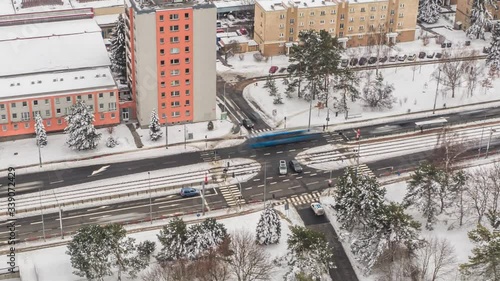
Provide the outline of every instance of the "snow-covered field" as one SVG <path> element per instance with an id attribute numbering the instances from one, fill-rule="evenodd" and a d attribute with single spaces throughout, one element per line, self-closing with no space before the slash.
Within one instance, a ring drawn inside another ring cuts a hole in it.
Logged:
<path id="1" fill-rule="evenodd" d="M 66 246 L 59 246 L 52 248 L 44 249 L 28 252 L 18 254 L 18 263 L 20 267 L 21 275 L 22 280 L 55 281 L 79 281 L 84 279 L 72 274 L 72 269 L 69 256 L 65 254 Z M 229 233 L 241 230 L 245 230 L 255 235 L 255 229 L 259 220 L 261 211 L 257 211 L 246 215 L 219 220 L 227 227 Z M 282 226 L 282 230 L 280 243 L 264 247 L 271 259 L 285 254 L 287 245 L 286 240 L 290 232 L 289 227 L 291 225 L 287 220 L 281 219 Z M 156 236 L 160 232 L 158 230 L 130 234 L 131 237 L 136 238 L 138 242 L 146 240 L 156 241 L 157 245 L 156 249 L 160 249 L 160 245 Z M 272 275 L 272 281 L 281 281 L 286 270 L 282 268 L 276 268 Z M 291 220 L 292 224 L 301 224 L 300 218 L 293 207 L 288 214 L 288 218 Z M 136 279 L 123 278 L 124 281 L 136 281 L 143 280 L 139 277 Z M 227 212 L 222 210 L 213 212 L 221 215 Z M 277 209 L 286 215 L 282 205 Z M 116 280 L 116 277 L 107 277 L 106 281 Z M 1 257 L 3 262 L 4 256 Z"/>

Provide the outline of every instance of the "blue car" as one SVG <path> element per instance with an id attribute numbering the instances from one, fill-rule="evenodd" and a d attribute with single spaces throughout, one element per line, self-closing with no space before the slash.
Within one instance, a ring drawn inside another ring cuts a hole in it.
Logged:
<path id="1" fill-rule="evenodd" d="M 191 197 L 196 196 L 200 194 L 198 190 L 193 188 L 182 188 L 180 192 L 181 197 L 187 198 L 185 197 Z"/>

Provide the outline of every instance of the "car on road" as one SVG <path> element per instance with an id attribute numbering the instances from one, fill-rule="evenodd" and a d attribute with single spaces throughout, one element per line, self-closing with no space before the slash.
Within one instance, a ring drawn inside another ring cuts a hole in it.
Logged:
<path id="1" fill-rule="evenodd" d="M 388 57 L 386 56 L 379 58 L 379 62 L 381 63 L 385 63 L 388 59 Z"/>
<path id="2" fill-rule="evenodd" d="M 362 66 L 364 66 L 367 62 L 368 61 L 365 57 L 361 57 L 359 61 L 359 65 Z"/>
<path id="3" fill-rule="evenodd" d="M 442 57 L 442 53 L 436 53 L 435 57 L 438 59 L 441 59 Z"/>
<path id="4" fill-rule="evenodd" d="M 321 216 L 325 214 L 325 212 L 321 204 L 317 202 L 313 202 L 315 203 L 311 203 L 311 208 L 315 214 L 317 216 Z"/>
<path id="5" fill-rule="evenodd" d="M 242 124 L 245 128 L 249 129 L 249 130 L 254 128 L 254 126 L 253 122 L 249 119 L 244 119 L 242 120 Z"/>
<path id="6" fill-rule="evenodd" d="M 391 56 L 389 59 L 390 62 L 395 62 L 397 59 L 397 57 L 395 56 Z"/>
<path id="7" fill-rule="evenodd" d="M 279 174 L 282 175 L 286 175 L 288 173 L 286 161 L 284 160 L 280 160 L 279 163 Z"/>
<path id="8" fill-rule="evenodd" d="M 272 74 L 276 73 L 278 71 L 278 67 L 276 66 L 271 66 L 269 70 L 269 73 Z"/>
<path id="9" fill-rule="evenodd" d="M 240 28 L 237 33 L 238 33 L 243 36 L 248 35 L 248 30 L 247 32 L 246 28 Z"/>
<path id="10" fill-rule="evenodd" d="M 291 170 L 297 173 L 302 173 L 303 171 L 303 170 L 300 164 L 297 160 L 294 159 L 289 161 L 289 165 L 291 169 Z"/>
<path id="11" fill-rule="evenodd" d="M 375 57 L 370 57 L 368 60 L 368 64 L 373 64 L 377 62 L 377 58 Z"/>
<path id="12" fill-rule="evenodd" d="M 420 52 L 418 56 L 419 59 L 424 59 L 426 57 L 426 53 L 424 52 Z"/>
<path id="13" fill-rule="evenodd" d="M 398 55 L 398 59 L 397 57 L 398 61 L 404 62 L 407 58 L 407 55 Z"/>
<path id="14" fill-rule="evenodd" d="M 435 54 L 435 52 L 433 52 L 428 54 L 427 53 L 427 58 L 430 59 L 434 58 Z"/>
<path id="15" fill-rule="evenodd" d="M 282 73 L 288 68 L 282 67 L 281 67 L 278 72 L 281 73 Z"/>
<path id="16" fill-rule="evenodd" d="M 287 67 L 287 71 L 290 73 L 292 73 L 298 68 L 298 64 L 291 64 Z"/>
<path id="17" fill-rule="evenodd" d="M 416 59 L 416 55 L 414 54 L 410 54 L 412 55 L 409 55 L 407 59 L 409 60 L 407 61 L 414 61 Z"/>
<path id="18" fill-rule="evenodd" d="M 349 63 L 349 60 L 347 59 L 342 59 L 341 63 L 341 67 L 347 67 Z"/>
<path id="19" fill-rule="evenodd" d="M 190 197 L 197 196 L 201 193 L 196 189 L 194 188 L 184 187 L 183 189 L 182 187 L 180 193 L 181 197 L 185 198 Z"/>
<path id="20" fill-rule="evenodd" d="M 350 61 L 350 66 L 356 66 L 358 63 L 358 59 L 356 58 L 352 58 Z"/>

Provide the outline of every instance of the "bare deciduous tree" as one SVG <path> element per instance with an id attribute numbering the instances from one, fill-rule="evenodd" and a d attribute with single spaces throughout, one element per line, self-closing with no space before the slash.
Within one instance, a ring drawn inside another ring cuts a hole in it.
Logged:
<path id="1" fill-rule="evenodd" d="M 236 277 L 238 281 L 268 280 L 274 267 L 272 261 L 270 260 L 263 247 L 255 243 L 255 237 L 251 234 L 242 230 L 231 235 L 231 240 L 230 244 L 231 254 L 228 258 L 229 267 Z"/>
<path id="2" fill-rule="evenodd" d="M 150 267 L 146 272 L 142 274 L 142 281 L 149 281 L 153 280 L 158 281 L 191 281 L 195 280 L 195 272 L 189 268 L 190 261 L 184 259 L 180 259 L 175 261 L 162 264 L 157 264 Z"/>
<path id="3" fill-rule="evenodd" d="M 443 53 L 443 58 L 447 60 L 438 67 L 441 71 L 440 79 L 439 79 L 442 84 L 450 89 L 452 93 L 452 98 L 454 98 L 456 89 L 461 85 L 462 81 L 462 76 L 464 72 L 465 65 L 462 61 L 458 59 L 465 55 L 463 52 L 456 52 L 452 53 L 448 52 Z M 436 76 L 436 73 L 433 75 Z"/>
<path id="4" fill-rule="evenodd" d="M 432 236 L 423 247 L 417 250 L 416 257 L 417 255 L 416 261 L 418 268 L 419 276 L 419 280 L 432 281 L 440 280 L 444 276 L 456 269 L 456 260 L 453 246 L 452 246 L 448 240 L 444 239 L 438 239 Z"/>
<path id="5" fill-rule="evenodd" d="M 477 218 L 477 223 L 480 224 L 484 216 L 488 206 L 488 198 L 490 195 L 488 173 L 486 169 L 481 167 L 471 173 L 470 180 L 467 185 L 466 192 L 470 206 L 474 213 Z"/>
<path id="6" fill-rule="evenodd" d="M 374 274 L 377 275 L 376 281 L 392 281 L 411 280 L 415 280 L 418 272 L 416 267 L 413 263 L 413 258 L 409 252 L 404 247 L 400 247 L 393 251 L 388 250 L 383 254 L 381 255 L 374 268 Z"/>
<path id="7" fill-rule="evenodd" d="M 472 96 L 479 82 L 479 78 L 484 71 L 484 67 L 480 67 L 476 60 L 472 60 L 465 62 L 465 77 L 467 85 L 467 97 Z M 474 51 L 473 53 L 472 51 L 471 56 L 473 56 L 477 55 Z"/>
<path id="8" fill-rule="evenodd" d="M 211 248 L 204 256 L 194 262 L 193 268 L 196 268 L 196 276 L 199 281 L 226 281 L 230 279 L 231 274 L 229 270 L 229 266 L 227 262 L 227 258 L 230 254 L 230 239 L 228 238 L 216 249 Z"/>

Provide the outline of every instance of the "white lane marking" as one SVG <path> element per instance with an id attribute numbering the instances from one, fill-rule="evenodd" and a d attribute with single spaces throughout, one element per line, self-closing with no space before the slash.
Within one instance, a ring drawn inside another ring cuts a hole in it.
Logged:
<path id="1" fill-rule="evenodd" d="M 266 153 L 263 155 L 267 156 L 271 154 L 270 153 Z"/>
<path id="2" fill-rule="evenodd" d="M 316 176 L 318 174 L 316 173 L 312 174 L 310 174 L 311 178 L 313 176 Z"/>
<path id="3" fill-rule="evenodd" d="M 97 208 L 89 209 L 86 210 L 88 211 L 92 211 L 101 210 L 101 209 L 109 207 L 110 206 L 104 205 L 106 206 L 101 206 Z"/>
<path id="4" fill-rule="evenodd" d="M 291 179 L 287 179 L 283 180 L 283 182 L 286 182 L 290 180 Z"/>
<path id="5" fill-rule="evenodd" d="M 93 176 L 99 173 L 104 172 L 108 167 L 109 169 L 110 165 L 105 165 L 107 166 L 104 166 L 100 168 L 97 170 L 93 171 L 91 175 L 89 176 Z"/>
<path id="6" fill-rule="evenodd" d="M 274 177 L 268 177 L 265 179 L 272 179 Z"/>
<path id="7" fill-rule="evenodd" d="M 308 174 L 312 172 L 311 171 L 308 171 L 304 172 L 304 174 Z"/>
<path id="8" fill-rule="evenodd" d="M 293 189 L 301 187 L 299 186 L 293 186 L 291 187 L 287 188 L 289 189 Z"/>
<path id="9" fill-rule="evenodd" d="M 251 155 L 250 158 L 255 158 L 257 156 L 255 155 Z"/>
<path id="10" fill-rule="evenodd" d="M 306 185 L 311 185 L 319 183 L 319 181 L 315 181 L 315 182 L 306 183 Z"/>
<path id="11" fill-rule="evenodd" d="M 282 189 L 278 189 L 278 190 L 269 191 L 269 193 L 274 193 L 282 191 Z"/>
<path id="12" fill-rule="evenodd" d="M 262 193 L 257 193 L 259 194 L 250 195 L 250 197 L 254 197 L 261 196 L 264 194 Z"/>
<path id="13" fill-rule="evenodd" d="M 91 217 L 89 218 L 90 220 L 95 219 L 99 219 L 107 217 L 110 217 L 112 215 L 102 215 L 104 216 L 96 217 Z"/>
<path id="14" fill-rule="evenodd" d="M 256 187 L 264 187 L 264 185 L 259 185 Z"/>
<path id="15" fill-rule="evenodd" d="M 296 179 L 302 179 L 303 177 L 301 175 L 300 177 L 296 177 Z"/>
<path id="16" fill-rule="evenodd" d="M 50 184 L 54 184 L 64 182 L 64 180 L 57 180 L 59 181 L 50 182 Z"/>
<path id="17" fill-rule="evenodd" d="M 297 150 L 296 149 L 293 149 L 289 150 L 289 152 L 293 152 Z"/>
<path id="18" fill-rule="evenodd" d="M 275 153 L 280 154 L 284 152 L 282 151 L 279 151 Z"/>
<path id="19" fill-rule="evenodd" d="M 278 184 L 277 183 L 277 182 L 271 182 L 270 185 Z"/>
<path id="20" fill-rule="evenodd" d="M 260 179 L 253 179 L 253 181 L 260 181 Z"/>
<path id="21" fill-rule="evenodd" d="M 40 224 L 43 222 L 41 221 L 37 222 L 33 222 L 29 224 L 31 225 Z"/>
<path id="22" fill-rule="evenodd" d="M 254 187 L 247 187 L 249 188 L 245 188 L 245 190 L 249 190 L 253 188 Z"/>

